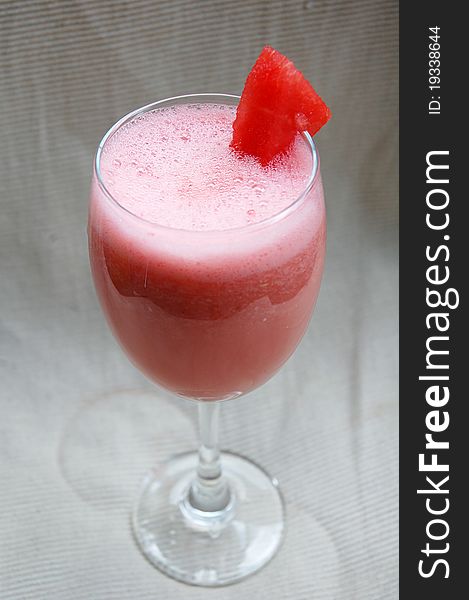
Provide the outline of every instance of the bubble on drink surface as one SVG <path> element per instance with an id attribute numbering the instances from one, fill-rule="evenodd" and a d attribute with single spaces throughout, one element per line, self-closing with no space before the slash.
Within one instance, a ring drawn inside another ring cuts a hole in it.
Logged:
<path id="1" fill-rule="evenodd" d="M 265 191 L 265 187 L 261 185 L 257 184 L 253 188 L 257 196 L 261 196 Z"/>

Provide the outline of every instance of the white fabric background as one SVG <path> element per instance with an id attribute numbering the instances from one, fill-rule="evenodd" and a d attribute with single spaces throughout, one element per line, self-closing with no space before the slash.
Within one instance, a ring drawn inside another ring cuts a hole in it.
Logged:
<path id="1" fill-rule="evenodd" d="M 393 0 L 229 1 L 151 0 L 25 0 L 20 2 L 0 1 L 0 189 L 0 596 L 1 600 L 202 599 L 397 599 L 397 3 Z M 157 391 L 130 365 L 107 330 L 92 288 L 86 250 L 86 211 L 92 155 L 101 135 L 120 116 L 144 103 L 180 93 L 208 91 L 239 93 L 248 69 L 266 41 L 290 56 L 312 81 L 334 111 L 333 119 L 318 136 L 329 217 L 328 253 L 325 276 L 312 326 L 298 351 L 282 371 L 264 387 L 223 407 L 223 446 L 253 457 L 279 478 L 288 506 L 288 534 L 281 552 L 264 571 L 240 584 L 219 590 L 193 589 L 162 576 L 141 557 L 130 535 L 128 513 L 142 475 L 149 466 L 174 452 L 194 447 L 194 408 Z"/>

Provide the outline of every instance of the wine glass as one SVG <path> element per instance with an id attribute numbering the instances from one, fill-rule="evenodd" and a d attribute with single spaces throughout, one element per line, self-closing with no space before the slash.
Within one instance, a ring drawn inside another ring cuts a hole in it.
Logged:
<path id="1" fill-rule="evenodd" d="M 198 402 L 200 441 L 199 451 L 170 457 L 146 476 L 133 512 L 133 530 L 140 549 L 151 563 L 173 578 L 193 585 L 216 586 L 233 583 L 261 569 L 277 552 L 284 533 L 285 511 L 277 480 L 247 458 L 218 450 L 218 417 L 222 402 L 253 390 L 270 378 L 292 354 L 307 328 L 316 300 L 322 275 L 325 249 L 326 225 L 323 191 L 316 148 L 309 134 L 303 134 L 311 164 L 309 176 L 300 195 L 289 198 L 285 208 L 267 219 L 226 230 L 202 230 L 178 229 L 147 220 L 123 206 L 102 166 L 111 140 L 118 131 L 150 111 L 179 104 L 236 106 L 239 97 L 220 94 L 200 94 L 171 98 L 145 106 L 125 116 L 106 133 L 97 150 L 91 191 L 88 232 L 91 268 L 98 297 L 112 331 L 133 363 L 153 382 L 177 395 Z"/>

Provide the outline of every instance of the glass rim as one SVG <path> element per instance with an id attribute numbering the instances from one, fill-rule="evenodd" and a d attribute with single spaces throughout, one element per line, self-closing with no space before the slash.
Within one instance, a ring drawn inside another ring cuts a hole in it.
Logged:
<path id="1" fill-rule="evenodd" d="M 201 103 L 199 99 L 204 99 L 209 103 L 208 98 L 223 100 L 227 99 L 239 101 L 240 96 L 231 94 L 217 93 L 192 93 L 166 98 L 147 104 L 128 113 L 122 117 L 109 128 L 102 138 L 97 149 L 93 165 L 95 178 L 101 190 L 107 199 L 111 201 L 116 207 L 140 222 L 147 225 L 169 231 L 176 231 L 193 234 L 228 233 L 255 229 L 278 222 L 296 209 L 304 200 L 315 185 L 319 171 L 319 157 L 313 137 L 306 131 L 301 133 L 311 153 L 312 161 L 311 173 L 301 193 L 289 204 L 273 215 L 259 221 L 227 229 L 194 230 L 168 226 L 144 218 L 136 214 L 121 204 L 107 188 L 102 176 L 100 163 L 102 153 L 107 142 L 121 127 L 136 117 L 164 105 L 187 102 L 180 102 L 186 100 L 189 105 L 192 99 L 194 104 Z"/>

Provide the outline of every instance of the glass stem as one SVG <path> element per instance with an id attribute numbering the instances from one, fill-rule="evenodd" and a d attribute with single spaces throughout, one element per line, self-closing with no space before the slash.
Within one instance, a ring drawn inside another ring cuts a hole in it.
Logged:
<path id="1" fill-rule="evenodd" d="M 200 401 L 198 408 L 200 444 L 198 453 L 199 457 L 196 477 L 189 492 L 189 502 L 192 507 L 203 512 L 212 512 L 221 511 L 226 508 L 230 501 L 230 492 L 228 484 L 222 473 L 218 440 L 218 431 L 220 403 L 211 401 Z"/>

